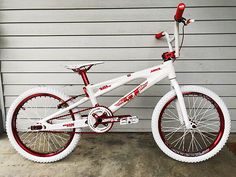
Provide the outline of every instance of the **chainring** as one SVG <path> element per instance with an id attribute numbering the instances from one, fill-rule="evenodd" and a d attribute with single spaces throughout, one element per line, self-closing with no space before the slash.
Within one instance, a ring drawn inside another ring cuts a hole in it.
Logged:
<path id="1" fill-rule="evenodd" d="M 88 124 L 91 130 L 97 133 L 104 133 L 110 130 L 112 127 L 114 123 L 113 122 L 105 123 L 103 125 L 102 120 L 101 116 L 102 117 L 113 116 L 112 112 L 107 108 L 105 107 L 99 106 L 92 109 L 91 110 L 88 115 Z"/>

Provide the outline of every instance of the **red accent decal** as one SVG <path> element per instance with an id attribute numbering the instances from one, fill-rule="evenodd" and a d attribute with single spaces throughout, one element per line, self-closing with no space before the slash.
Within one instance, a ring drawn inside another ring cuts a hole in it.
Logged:
<path id="1" fill-rule="evenodd" d="M 153 69 L 152 68 L 151 73 L 157 71 L 161 70 L 161 68 L 154 68 L 156 69 Z"/>
<path id="2" fill-rule="evenodd" d="M 63 127 L 73 127 L 74 125 L 74 123 L 70 123 L 68 124 L 64 124 Z"/>
<path id="3" fill-rule="evenodd" d="M 147 85 L 149 83 L 147 82 L 145 83 L 142 85 L 141 85 L 134 90 L 133 92 L 122 98 L 115 104 L 115 106 L 119 106 L 129 101 L 139 94 Z"/>
<path id="4" fill-rule="evenodd" d="M 102 90 L 106 89 L 112 86 L 110 85 L 105 85 L 101 87 L 98 89 Z"/>

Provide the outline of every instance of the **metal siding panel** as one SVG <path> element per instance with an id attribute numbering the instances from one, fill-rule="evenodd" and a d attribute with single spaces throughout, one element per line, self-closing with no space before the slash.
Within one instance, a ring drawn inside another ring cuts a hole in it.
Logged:
<path id="1" fill-rule="evenodd" d="M 83 82 L 79 75 L 72 73 L 3 73 L 3 84 L 37 84 L 41 85 L 54 84 L 83 84 Z M 177 73 L 177 77 L 178 81 L 182 84 L 236 84 L 236 80 L 233 78 L 236 78 L 236 73 Z M 91 73 L 87 76 L 89 76 L 91 83 L 95 83 L 121 76 L 129 73 L 111 73 L 113 74 L 105 73 Z M 165 79 L 164 80 L 159 83 L 161 84 L 168 84 L 169 80 Z M 131 82 L 129 83 L 138 83 L 141 81 L 136 80 Z"/>
<path id="2" fill-rule="evenodd" d="M 81 64 L 90 62 L 89 60 L 81 61 L 36 61 L 2 61 L 2 73 L 10 73 L 19 72 L 23 73 L 34 72 L 41 73 L 45 72 L 50 73 L 57 73 L 55 72 L 66 73 L 73 72 L 73 71 L 65 68 L 66 65 L 70 65 Z M 236 60 L 218 60 L 214 61 L 210 60 L 181 60 L 175 62 L 175 68 L 177 72 L 236 72 Z M 160 64 L 161 64 L 161 61 L 130 61 L 106 61 L 104 64 L 95 66 L 88 73 L 109 72 L 113 73 L 115 72 L 119 73 L 126 72 L 133 72 L 137 71 Z M 227 61 L 227 65 L 225 64 Z"/>
<path id="3" fill-rule="evenodd" d="M 161 31 L 167 31 L 172 32 L 173 24 L 169 22 L 106 22 L 102 23 L 97 23 L 10 23 L 0 24 L 1 31 L 1 35 L 41 35 L 39 36 L 46 35 L 106 35 L 126 35 L 130 34 L 134 35 L 149 34 L 154 34 Z M 236 21 L 226 21 L 223 20 L 219 21 L 197 21 L 190 26 L 186 28 L 186 33 L 202 34 L 217 33 L 236 33 L 234 28 L 236 25 Z"/>
<path id="4" fill-rule="evenodd" d="M 0 22 L 1 34 L 0 57 L 2 61 L 3 84 L 7 110 L 14 99 L 22 92 L 37 85 L 51 85 L 61 89 L 70 95 L 77 94 L 82 88 L 82 81 L 76 74 L 70 73 L 63 66 L 67 64 L 83 63 L 96 60 L 106 60 L 105 64 L 94 68 L 89 75 L 92 81 L 98 82 L 160 63 L 160 54 L 168 49 L 162 41 L 156 41 L 152 35 L 163 30 L 171 32 L 173 24 L 168 21 L 173 19 L 175 8 L 179 1 L 136 0 L 135 2 L 124 0 L 106 0 L 102 1 L 92 0 L 85 1 L 79 0 L 70 0 L 58 2 L 54 0 L 31 1 L 27 0 L 18 1 L 14 0 L 2 0 L 0 8 Z M 197 18 L 197 22 L 186 28 L 185 46 L 181 54 L 181 59 L 176 63 L 177 75 L 181 84 L 197 84 L 205 86 L 222 96 L 229 108 L 232 119 L 232 130 L 236 132 L 236 106 L 235 102 L 236 72 L 235 52 L 236 46 L 235 26 L 236 26 L 235 16 L 236 0 L 226 1 L 212 0 L 186 1 L 187 7 L 193 7 L 186 10 L 186 17 Z M 118 126 L 112 131 L 150 131 L 152 109 L 161 96 L 169 90 L 168 80 L 164 80 L 159 85 L 152 88 L 140 97 L 134 100 L 118 113 L 122 114 L 129 113 L 133 115 L 137 114 L 142 120 L 139 124 L 128 126 Z M 137 80 L 130 84 L 116 90 L 102 99 L 104 104 L 111 103 L 136 85 Z"/>
<path id="5" fill-rule="evenodd" d="M 224 97 L 228 96 L 236 97 L 236 85 L 198 85 L 200 86 L 208 88 L 215 92 L 220 96 L 224 96 Z M 22 93 L 29 89 L 36 87 L 38 86 L 36 85 L 31 85 L 29 84 L 25 85 L 21 85 L 15 84 L 7 85 L 5 84 L 3 90 L 4 88 L 4 95 L 7 96 L 17 96 Z M 85 86 L 76 84 L 77 85 L 64 84 L 66 85 L 46 85 L 60 90 L 64 92 L 69 95 L 78 95 L 82 93 L 83 93 L 83 87 Z M 150 88 L 146 91 L 139 96 L 162 96 L 167 93 L 170 89 L 170 87 L 167 83 L 166 85 L 156 85 Z M 122 96 L 126 93 L 127 93 L 135 87 L 139 85 L 137 84 L 129 84 L 118 88 L 106 94 L 108 96 Z"/>
<path id="6" fill-rule="evenodd" d="M 18 22 L 16 23 L 22 22 L 26 23 L 47 22 L 87 22 L 120 21 L 155 21 L 172 20 L 174 14 L 176 9 L 174 8 L 161 8 L 147 9 L 106 9 L 100 10 L 96 9 L 92 10 L 54 10 L 53 12 L 50 10 L 24 10 L 12 11 L 14 10 L 6 11 L 0 11 L 0 17 L 1 15 L 0 23 L 11 23 Z M 216 7 L 218 8 L 187 8 L 185 12 L 185 16 L 197 18 L 195 19 L 200 20 L 219 20 L 221 19 L 234 20 L 236 15 L 236 7 L 227 8 L 222 8 Z"/>
<path id="7" fill-rule="evenodd" d="M 82 61 L 90 60 L 90 61 L 94 60 L 98 61 L 115 60 L 126 60 L 124 61 L 133 60 L 137 61 L 140 60 L 154 60 L 160 62 L 161 54 L 167 50 L 166 48 L 96 48 L 76 49 L 78 48 L 65 49 L 60 49 L 1 49 L 0 56 L 1 60 L 17 60 L 21 61 L 26 60 L 52 60 L 56 61 L 63 60 L 72 61 L 77 61 L 84 60 Z M 231 51 L 236 51 L 236 47 L 190 47 L 186 48 L 184 46 L 181 52 L 181 57 L 177 60 L 191 60 L 200 59 L 204 60 L 207 59 L 218 60 L 231 59 L 235 60 L 235 53 Z"/>
<path id="8" fill-rule="evenodd" d="M 59 9 L 72 8 L 84 9 L 89 8 L 103 8 L 101 9 L 108 8 L 130 8 L 151 7 L 176 7 L 179 2 L 179 0 L 163 0 L 159 1 L 155 0 L 144 0 L 146 1 L 140 0 L 131 1 L 129 0 L 104 0 L 100 1 L 94 0 L 64 0 L 59 2 L 58 4 L 58 0 L 43 0 L 37 1 L 25 0 L 21 0 L 20 3 L 16 0 L 1 0 L 1 9 L 54 9 L 61 8 Z M 236 4 L 235 0 L 220 1 L 218 0 L 197 0 L 199 1 L 193 0 L 182 0 L 184 1 L 181 1 L 186 3 L 188 7 L 203 6 L 201 7 L 212 6 L 236 6 Z"/>
<path id="9" fill-rule="evenodd" d="M 139 35 L 137 36 L 66 36 L 54 37 L 56 36 L 50 37 L 0 37 L 0 41 L 4 41 L 0 47 L 3 48 L 112 48 L 119 47 L 117 48 L 131 47 L 135 48 L 136 47 L 166 47 L 166 43 L 165 40 L 156 40 L 154 35 Z M 236 46 L 236 34 L 229 34 L 215 35 L 186 35 L 185 38 L 184 45 L 187 47 L 210 46 Z"/>
<path id="10" fill-rule="evenodd" d="M 143 97 L 138 97 L 126 105 L 125 106 L 125 107 L 132 108 L 151 108 L 155 107 L 155 106 L 160 99 L 162 97 L 147 97 L 141 96 Z M 121 97 L 114 97 L 116 96 L 110 97 L 102 96 L 98 98 L 99 103 L 101 103 L 101 105 L 109 106 L 110 105 L 119 99 Z M 222 98 L 228 107 L 229 108 L 234 109 L 236 108 L 236 104 L 235 99 L 234 97 L 222 97 Z M 6 107 L 10 107 L 11 103 L 17 98 L 14 96 L 6 96 L 5 99 Z M 83 107 L 91 106 L 91 103 L 89 102 L 82 104 Z"/>
<path id="11" fill-rule="evenodd" d="M 153 110 L 153 108 L 145 108 L 129 107 L 124 107 L 124 108 L 117 111 L 116 114 L 117 115 L 126 115 L 128 114 L 133 115 L 137 115 L 140 120 L 148 120 L 150 121 L 152 116 Z M 236 109 L 229 109 L 229 112 L 232 118 L 232 122 L 236 122 Z M 7 107 L 7 112 L 9 109 L 9 107 Z M 142 125 L 143 124 L 139 125 L 142 126 Z M 85 107 L 80 107 L 83 108 Z M 44 111 L 43 109 L 42 111 Z"/>

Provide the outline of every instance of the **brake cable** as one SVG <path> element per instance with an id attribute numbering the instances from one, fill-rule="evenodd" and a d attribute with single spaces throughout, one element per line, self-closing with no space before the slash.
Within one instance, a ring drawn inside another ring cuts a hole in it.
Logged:
<path id="1" fill-rule="evenodd" d="M 184 31 L 184 27 L 187 25 L 183 25 L 182 28 L 182 37 L 181 44 L 179 49 L 179 53 L 181 50 L 183 45 L 184 39 L 184 33 L 185 35 Z"/>

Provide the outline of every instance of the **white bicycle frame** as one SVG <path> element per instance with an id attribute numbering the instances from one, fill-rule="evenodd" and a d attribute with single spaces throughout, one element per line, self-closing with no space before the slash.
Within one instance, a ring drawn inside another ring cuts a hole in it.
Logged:
<path id="1" fill-rule="evenodd" d="M 67 107 L 62 109 L 57 112 L 42 119 L 37 123 L 43 125 L 44 129 L 42 130 L 57 130 L 66 129 L 87 127 L 88 125 L 86 122 L 87 119 L 82 119 L 79 114 L 77 115 L 81 118 L 76 120 L 67 122 L 63 121 L 61 122 L 59 121 L 54 124 L 49 124 L 47 121 L 59 115 L 75 108 L 79 106 L 89 100 L 90 100 L 94 108 L 98 103 L 96 98 L 115 89 L 116 88 L 121 86 L 133 80 L 140 78 L 144 78 L 147 79 L 123 97 L 108 107 L 113 113 L 122 107 L 139 94 L 143 92 L 158 82 L 167 77 L 170 81 L 173 90 L 175 90 L 178 100 L 176 103 L 176 105 L 180 120 L 180 122 L 185 124 L 186 128 L 190 128 L 190 122 L 188 118 L 183 96 L 176 78 L 175 70 L 173 65 L 173 61 L 170 60 L 163 62 L 163 64 L 139 71 L 123 76 L 110 80 L 99 83 L 93 85 L 89 84 L 85 88 L 87 92 L 87 96 L 72 104 Z M 167 32 L 162 32 L 165 36 L 170 52 L 174 51 L 173 50 L 171 42 L 175 41 L 175 53 L 176 57 L 179 57 L 179 23 L 175 22 L 174 38 L 173 36 L 172 40 Z"/>

